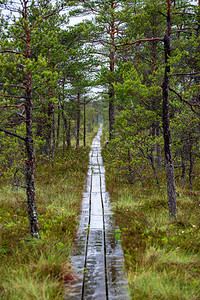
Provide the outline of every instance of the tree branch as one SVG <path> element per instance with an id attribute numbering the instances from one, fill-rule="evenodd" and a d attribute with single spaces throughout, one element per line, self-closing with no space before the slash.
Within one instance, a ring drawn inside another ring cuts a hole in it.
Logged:
<path id="1" fill-rule="evenodd" d="M 9 87 L 14 87 L 24 89 L 26 89 L 26 87 L 24 86 L 13 84 L 8 84 Z M 0 86 L 4 86 L 4 83 L 0 83 Z"/>
<path id="2" fill-rule="evenodd" d="M 40 18 L 39 20 L 35 21 L 35 22 L 32 26 L 30 30 L 32 31 L 35 26 L 36 26 L 39 21 L 42 21 L 48 18 L 49 17 L 54 15 L 62 10 L 62 8 L 59 9 L 51 13 Z"/>
<path id="3" fill-rule="evenodd" d="M 162 41 L 163 43 L 164 39 L 162 38 L 147 38 L 143 39 L 139 39 L 135 41 L 130 43 L 126 43 L 118 45 L 114 45 L 117 49 L 117 47 L 128 46 L 133 45 L 137 43 L 140 43 L 150 41 L 150 42 L 157 41 Z"/>
<path id="4" fill-rule="evenodd" d="M 171 74 L 168 76 L 191 76 L 200 74 L 200 72 L 195 72 L 193 73 L 177 73 Z"/>
<path id="5" fill-rule="evenodd" d="M 21 56 L 26 57 L 26 54 L 23 53 L 18 51 L 10 50 L 0 50 L 0 53 L 9 53 L 23 55 Z"/>
<path id="6" fill-rule="evenodd" d="M 0 94 L 0 97 L 4 97 L 13 98 L 25 98 L 22 96 L 12 95 L 8 95 Z"/>
<path id="7" fill-rule="evenodd" d="M 195 16 L 199 17 L 199 15 L 197 15 L 194 13 L 180 12 L 172 12 L 172 14 L 176 14 L 189 15 Z"/>
<path id="8" fill-rule="evenodd" d="M 18 108 L 24 105 L 27 105 L 24 103 L 22 103 L 18 105 L 6 105 L 8 104 L 4 105 L 0 105 L 0 108 L 15 107 L 17 107 Z"/>
<path id="9" fill-rule="evenodd" d="M 165 17 L 166 19 L 167 17 L 167 15 L 166 15 L 160 11 L 157 12 L 159 13 Z"/>
<path id="10" fill-rule="evenodd" d="M 0 131 L 4 132 L 5 133 L 18 138 L 24 140 L 22 141 L 26 141 L 27 140 L 23 137 L 17 134 L 4 129 L 0 127 Z"/>
<path id="11" fill-rule="evenodd" d="M 195 106 L 200 107 L 200 105 L 196 104 L 193 104 L 184 99 L 183 99 L 182 95 L 175 91 L 174 89 L 170 88 L 168 89 L 173 92 L 178 96 L 180 100 L 190 106 L 191 110 L 195 113 L 199 115 L 199 113 L 195 110 L 193 106 Z"/>

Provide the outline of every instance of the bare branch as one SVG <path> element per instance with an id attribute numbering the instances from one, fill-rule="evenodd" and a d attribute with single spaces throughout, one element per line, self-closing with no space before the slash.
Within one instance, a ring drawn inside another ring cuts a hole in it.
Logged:
<path id="1" fill-rule="evenodd" d="M 23 55 L 21 56 L 26 57 L 26 54 L 23 53 L 18 51 L 10 50 L 0 50 L 0 53 L 9 53 Z"/>
<path id="2" fill-rule="evenodd" d="M 26 87 L 24 86 L 13 84 L 8 84 L 9 87 L 14 87 L 24 89 L 26 89 Z M 0 83 L 0 86 L 4 86 L 4 83 Z"/>
<path id="3" fill-rule="evenodd" d="M 39 21 L 42 21 L 46 19 L 51 16 L 55 15 L 55 14 L 60 12 L 62 9 L 61 7 L 60 9 L 56 10 L 51 13 L 40 18 L 39 20 L 35 21 L 35 22 L 32 26 L 30 30 L 32 31 L 35 26 L 36 26 Z"/>
<path id="4" fill-rule="evenodd" d="M 172 31 L 171 34 L 176 33 L 182 32 L 185 33 L 192 34 L 192 32 L 191 31 L 187 31 L 184 29 L 180 29 L 178 30 Z M 191 29 L 193 29 L 192 27 Z"/>
<path id="5" fill-rule="evenodd" d="M 121 45 L 116 45 L 116 46 L 114 45 L 116 48 L 124 46 L 129 46 L 133 45 L 137 43 L 141 43 L 150 41 L 151 42 L 155 41 L 159 41 L 163 42 L 164 41 L 163 38 L 146 38 L 144 39 L 140 39 L 133 42 L 120 44 Z"/>
<path id="6" fill-rule="evenodd" d="M 172 14 L 177 14 L 188 15 L 195 16 L 199 17 L 199 15 L 197 15 L 194 13 L 180 12 L 172 12 Z"/>
<path id="7" fill-rule="evenodd" d="M 18 105 L 6 105 L 8 104 L 4 105 L 0 105 L 0 108 L 4 108 L 13 107 L 17 107 L 18 108 L 27 104 L 24 103 L 22 103 Z"/>
<path id="8" fill-rule="evenodd" d="M 171 74 L 168 76 L 192 76 L 200 74 L 200 72 L 194 72 L 192 73 L 177 73 Z"/>
<path id="9" fill-rule="evenodd" d="M 0 127 L 0 131 L 4 132 L 5 133 L 18 138 L 24 140 L 22 141 L 26 141 L 27 140 L 23 137 L 15 133 L 9 131 Z"/>
<path id="10" fill-rule="evenodd" d="M 159 13 L 165 17 L 166 19 L 167 17 L 167 15 L 166 15 L 160 11 L 157 12 Z"/>
<path id="11" fill-rule="evenodd" d="M 20 99 L 25 97 L 21 96 L 15 95 L 10 95 L 0 94 L 0 97 L 4 97 L 13 98 L 20 98 Z"/>
<path id="12" fill-rule="evenodd" d="M 195 106 L 200 107 L 200 105 L 191 103 L 184 99 L 183 99 L 182 95 L 175 91 L 174 89 L 170 88 L 168 89 L 173 92 L 178 96 L 180 100 L 190 106 L 191 110 L 195 113 L 199 115 L 199 113 L 195 110 L 193 106 Z"/>

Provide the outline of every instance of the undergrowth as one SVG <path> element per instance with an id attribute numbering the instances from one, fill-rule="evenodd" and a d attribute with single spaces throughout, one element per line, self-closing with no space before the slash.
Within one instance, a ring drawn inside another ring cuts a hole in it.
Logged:
<path id="1" fill-rule="evenodd" d="M 37 164 L 36 171 L 36 199 L 41 237 L 41 240 L 37 240 L 30 237 L 26 203 L 26 195 L 25 190 L 21 189 L 13 188 L 13 186 L 1 186 L 0 203 L 0 299 L 64 299 L 64 287 L 66 283 L 73 278 L 73 274 L 70 265 L 69 255 L 73 238 L 75 237 L 77 226 L 77 217 L 80 212 L 81 197 L 87 171 L 88 161 L 89 147 L 84 148 L 82 147 L 77 150 L 73 149 L 68 149 L 64 156 L 58 152 L 54 162 L 54 169 L 49 161 L 45 161 Z"/>
<path id="2" fill-rule="evenodd" d="M 195 183 L 195 190 L 190 190 L 185 187 L 177 185 L 177 197 L 178 215 L 177 219 L 173 221 L 169 219 L 166 188 L 165 183 L 165 174 L 159 174 L 162 184 L 162 189 L 159 190 L 149 169 L 149 177 L 143 185 L 138 185 L 138 181 L 132 184 L 125 183 L 120 177 L 117 171 L 113 166 L 114 156 L 107 155 L 107 148 L 104 147 L 103 156 L 106 169 L 106 182 L 107 188 L 110 194 L 116 221 L 120 227 L 121 235 L 121 241 L 125 256 L 125 267 L 127 272 L 131 295 L 131 299 L 186 299 L 195 300 L 199 299 L 200 291 L 200 195 L 198 182 Z M 198 167 L 195 172 L 198 178 Z"/>

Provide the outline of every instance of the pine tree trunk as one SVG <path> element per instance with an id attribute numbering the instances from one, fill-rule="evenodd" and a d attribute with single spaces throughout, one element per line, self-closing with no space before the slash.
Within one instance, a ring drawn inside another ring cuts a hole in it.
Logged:
<path id="1" fill-rule="evenodd" d="M 40 238 L 39 224 L 36 205 L 35 198 L 35 179 L 34 175 L 35 171 L 35 158 L 33 138 L 33 133 L 32 122 L 33 118 L 32 113 L 33 108 L 32 97 L 32 78 L 31 73 L 29 70 L 27 74 L 25 98 L 26 100 L 25 110 L 26 114 L 26 150 L 27 154 L 26 169 L 26 184 L 27 202 L 27 206 L 29 221 L 31 235 L 36 238 Z M 27 16 L 27 9 L 25 1 L 24 14 L 25 23 L 26 41 L 26 48 L 27 52 L 26 55 L 27 59 L 31 59 L 31 49 L 30 42 L 31 38 L 30 31 L 28 27 Z"/>
<path id="2" fill-rule="evenodd" d="M 28 91 L 28 93 L 26 93 L 26 149 L 27 153 L 26 170 L 27 202 L 28 215 L 31 234 L 34 237 L 40 238 L 39 227 L 39 225 L 35 200 L 35 181 L 34 176 L 35 168 L 35 164 L 34 147 L 33 142 L 32 121 L 32 102 L 31 95 Z"/>
<path id="3" fill-rule="evenodd" d="M 115 95 L 114 90 L 112 83 L 112 78 L 111 80 L 109 90 L 109 138 L 111 141 L 114 137 L 114 133 L 115 117 L 115 103 L 114 99 Z M 111 73 L 114 72 L 114 51 L 111 51 L 110 56 L 110 69 Z"/>
<path id="4" fill-rule="evenodd" d="M 157 149 L 157 163 L 158 171 L 161 172 L 162 172 L 162 159 L 161 150 L 161 146 L 159 142 L 158 142 L 156 147 Z M 158 123 L 157 128 L 157 137 L 160 137 L 161 133 L 161 129 Z"/>
<path id="5" fill-rule="evenodd" d="M 52 103 L 48 103 L 48 115 L 46 127 L 47 129 L 46 136 L 46 140 L 45 151 L 46 155 L 50 158 L 51 152 L 51 145 L 52 129 L 52 125 L 53 111 L 53 107 Z"/>
<path id="6" fill-rule="evenodd" d="M 170 67 L 168 63 L 168 60 L 171 54 L 170 47 L 170 43 L 171 21 L 171 1 L 167 0 L 167 26 L 166 33 L 164 39 L 165 62 L 166 63 L 164 79 L 163 86 L 162 85 L 163 91 L 163 124 L 164 146 L 165 156 L 166 162 L 167 184 L 168 202 L 169 212 L 170 218 L 176 218 L 177 214 L 176 194 L 175 187 L 175 182 L 174 167 L 172 155 L 171 144 L 170 130 L 169 107 L 169 81 Z"/>
<path id="7" fill-rule="evenodd" d="M 110 68 L 111 76 L 109 84 L 109 138 L 111 141 L 114 137 L 114 135 L 115 127 L 114 129 L 115 121 L 115 94 L 113 86 L 113 78 L 112 78 L 114 71 L 115 49 L 111 49 L 110 52 Z M 115 40 L 115 34 L 116 30 L 115 25 L 115 21 L 113 18 L 111 24 L 111 29 L 110 38 L 113 44 L 114 44 Z M 115 4 L 113 0 L 111 3 L 111 8 L 113 11 L 114 13 L 115 8 Z"/>
<path id="8" fill-rule="evenodd" d="M 181 150 L 181 154 L 182 168 L 182 176 L 181 174 L 182 181 L 182 185 L 186 184 L 185 183 L 186 172 L 186 168 L 185 163 L 184 154 L 183 150 Z"/>
<path id="9" fill-rule="evenodd" d="M 69 117 L 68 121 L 67 134 L 67 146 L 68 148 L 71 147 L 71 121 Z"/>
<path id="10" fill-rule="evenodd" d="M 160 190 L 161 190 L 161 188 L 157 174 L 155 166 L 155 162 L 154 159 L 153 154 L 152 152 L 149 156 L 149 159 L 153 170 L 156 181 L 157 184 Z"/>
<path id="11" fill-rule="evenodd" d="M 64 113 L 64 109 L 62 106 L 62 111 L 63 125 L 63 154 L 64 156 L 65 148 L 66 134 L 67 125 L 67 121 L 65 116 Z"/>
<path id="12" fill-rule="evenodd" d="M 84 97 L 84 125 L 83 140 L 83 144 L 85 148 L 86 145 L 86 100 Z"/>
<path id="13" fill-rule="evenodd" d="M 77 99 L 77 128 L 76 143 L 76 149 L 80 148 L 79 147 L 80 133 L 80 95 L 78 92 Z"/>
<path id="14" fill-rule="evenodd" d="M 52 167 L 55 165 L 53 165 L 55 154 L 55 147 L 56 143 L 55 138 L 55 107 L 53 104 L 53 109 L 52 124 L 52 131 L 53 139 L 52 143 L 53 141 L 52 146 L 52 152 L 51 150 L 52 154 L 51 160 L 52 162 Z"/>
<path id="15" fill-rule="evenodd" d="M 190 160 L 189 175 L 190 188 L 192 191 L 193 186 L 193 182 L 192 184 L 194 174 L 193 173 L 193 167 L 194 163 L 192 149 L 192 139 L 190 136 L 190 151 L 189 156 Z"/>
<path id="16" fill-rule="evenodd" d="M 57 127 L 57 132 L 56 143 L 56 147 L 57 149 L 59 144 L 60 130 L 60 109 L 59 108 L 61 107 L 58 106 L 58 112 Z"/>

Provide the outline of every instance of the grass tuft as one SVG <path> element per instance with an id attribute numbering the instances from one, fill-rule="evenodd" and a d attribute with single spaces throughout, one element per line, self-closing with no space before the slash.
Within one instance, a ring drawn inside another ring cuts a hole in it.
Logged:
<path id="1" fill-rule="evenodd" d="M 112 161 L 115 157 L 107 154 L 107 150 L 103 149 L 104 162 L 106 167 L 106 185 L 110 194 L 116 221 L 120 227 L 121 237 L 121 241 L 125 255 L 125 262 L 132 299 L 186 299 L 195 300 L 199 299 L 200 291 L 200 215 L 200 194 L 198 190 L 188 190 L 181 185 L 177 187 L 178 198 L 177 196 L 178 215 L 177 219 L 172 222 L 169 218 L 168 207 L 164 173 L 159 175 L 162 186 L 162 191 L 158 189 L 152 178 L 147 179 L 142 185 L 136 181 L 129 184 L 120 177 Z M 199 188 L 195 182 L 197 188 Z"/>
<path id="2" fill-rule="evenodd" d="M 36 200 L 41 236 L 41 240 L 37 240 L 30 237 L 27 213 L 26 194 L 24 190 L 10 187 L 1 186 L 0 204 L 0 299 L 64 299 L 65 288 L 65 284 L 74 278 L 70 263 L 69 255 L 72 243 L 77 231 L 77 218 L 79 214 L 83 188 L 87 171 L 89 151 L 89 147 L 81 147 L 78 149 L 69 149 L 64 156 L 58 151 L 54 164 L 54 169 L 49 161 L 45 161 L 37 164 L 36 171 Z"/>

